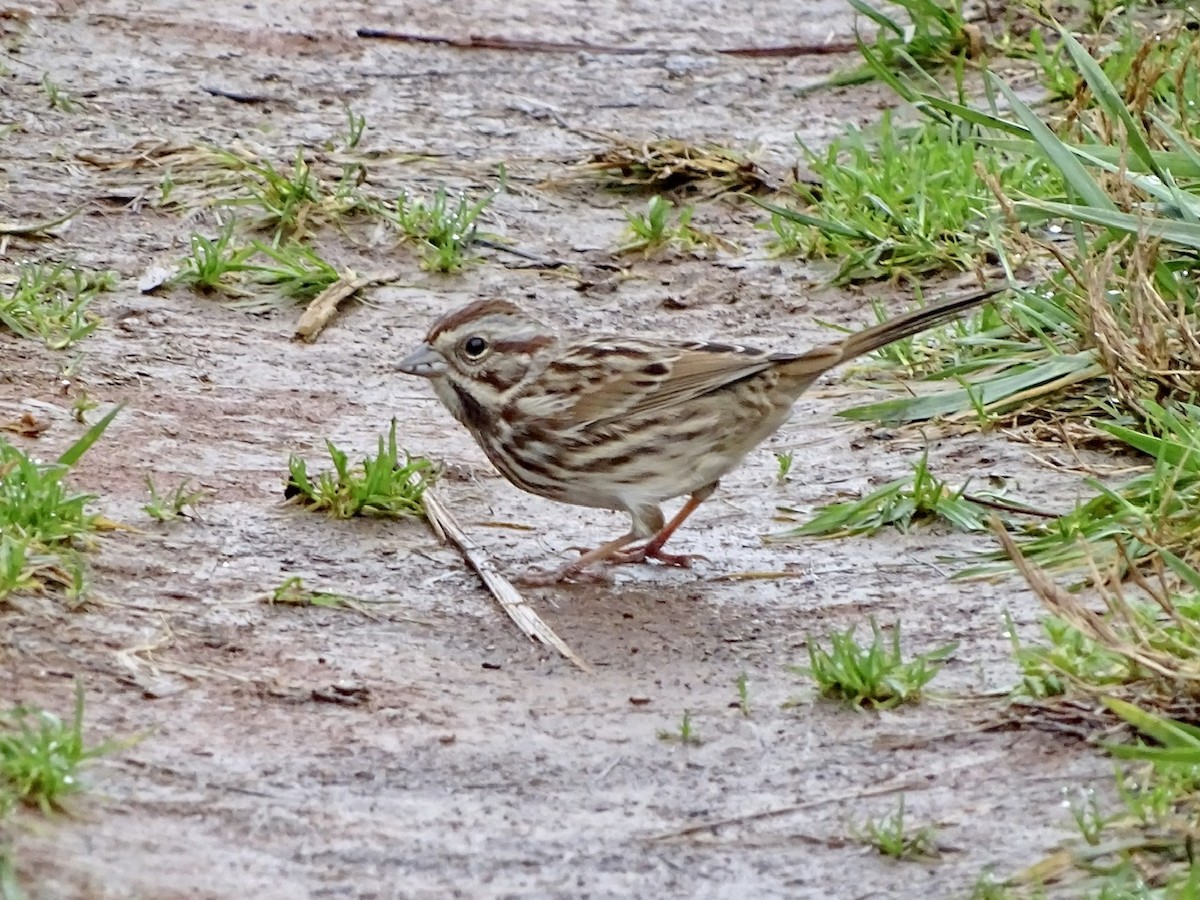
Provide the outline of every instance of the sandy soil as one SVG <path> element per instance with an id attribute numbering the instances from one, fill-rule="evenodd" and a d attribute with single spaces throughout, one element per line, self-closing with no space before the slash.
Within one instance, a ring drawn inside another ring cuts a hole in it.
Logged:
<path id="1" fill-rule="evenodd" d="M 854 24 L 842 2 L 499 4 L 148 2 L 59 2 L 10 6 L 0 24 L 8 54 L 0 87 L 2 219 L 34 219 L 82 208 L 69 229 L 52 239 L 10 239 L 3 260 L 66 259 L 119 272 L 120 286 L 95 304 L 106 324 L 83 344 L 79 370 L 64 380 L 62 355 L 0 333 L 0 420 L 30 411 L 53 426 L 26 449 L 48 458 L 79 436 L 69 408 L 78 393 L 126 408 L 77 471 L 105 514 L 141 529 L 109 535 L 94 556 L 98 603 L 72 615 L 36 600 L 0 613 L 0 706 L 20 701 L 68 710 L 74 676 L 86 684 L 90 734 L 144 739 L 90 770 L 91 791 L 70 817 L 21 831 L 16 852 L 33 897 L 442 896 L 964 897 L 985 866 L 1006 873 L 1034 861 L 1071 831 L 1062 793 L 1106 776 L 1108 762 L 1058 735 L 992 728 L 1015 676 L 1000 616 L 1008 608 L 1025 635 L 1036 636 L 1037 605 L 1019 582 L 951 583 L 938 558 L 989 543 L 940 531 L 764 546 L 776 505 L 807 509 L 906 473 L 925 443 L 921 432 L 873 430 L 832 417 L 867 389 L 835 377 L 800 401 L 793 421 L 731 477 L 679 535 L 677 550 L 707 555 L 691 572 L 648 567 L 619 571 L 615 585 L 542 589 L 533 598 L 545 619 L 597 669 L 591 677 L 518 635 L 459 559 L 418 522 L 328 520 L 281 505 L 287 454 L 320 464 L 326 437 L 360 457 L 398 414 L 404 445 L 450 466 L 443 490 L 462 521 L 506 572 L 516 573 L 618 533 L 623 520 L 527 497 L 500 479 L 425 387 L 390 371 L 437 313 L 481 295 L 507 295 L 560 326 L 735 337 L 785 349 L 827 337 L 816 321 L 869 322 L 868 293 L 822 289 L 822 271 L 766 256 L 756 211 L 725 201 L 699 202 L 695 223 L 737 244 L 738 251 L 652 260 L 614 258 L 629 201 L 593 187 L 545 184 L 605 145 L 601 135 L 666 136 L 748 149 L 782 181 L 796 157 L 793 134 L 819 145 L 849 121 L 870 121 L 887 97 L 876 88 L 803 92 L 846 58 L 747 59 L 715 53 L 721 48 L 847 40 Z M 526 252 L 571 264 L 550 270 L 498 251 L 458 276 L 430 276 L 387 234 L 318 233 L 322 253 L 363 273 L 399 267 L 401 277 L 350 308 L 314 346 L 291 341 L 294 313 L 253 316 L 179 290 L 139 293 L 142 272 L 183 257 L 189 233 L 215 231 L 213 212 L 155 209 L 161 147 L 246 142 L 286 162 L 299 146 L 318 149 L 344 131 L 344 102 L 367 118 L 368 175 L 376 189 L 489 188 L 502 162 L 510 179 L 484 226 Z M 786 667 L 805 663 L 807 638 L 868 621 L 899 622 L 912 651 L 959 642 L 930 702 L 882 714 L 858 713 L 813 700 L 811 687 Z M 1024 497 L 1064 499 L 1062 487 L 1019 446 L 994 435 L 944 438 L 930 428 L 931 460 L 943 477 L 1001 477 Z M 848 838 L 848 825 L 893 811 L 902 793 L 913 821 L 937 823 L 943 855 L 934 862 L 891 862 Z M 640 55 L 510 52 L 356 39 L 359 26 L 459 37 L 476 34 L 660 48 Z M 190 477 L 214 493 L 198 521 L 156 526 L 140 511 L 147 473 L 168 486 Z M 257 599 L 290 575 L 375 603 L 371 614 L 269 606 Z M 687 709 L 703 744 L 687 747 L 658 739 Z M 73 113 L 47 109 L 43 73 L 84 105 Z M 770 449 L 795 449 L 795 475 L 778 486 Z M 754 570 L 793 571 L 787 579 L 738 581 L 721 577 Z M 790 812 L 682 834 L 695 825 L 791 808 Z M 751 716 L 740 714 L 735 681 L 748 676 Z M 268 98 L 245 104 L 207 93 L 205 87 Z"/>

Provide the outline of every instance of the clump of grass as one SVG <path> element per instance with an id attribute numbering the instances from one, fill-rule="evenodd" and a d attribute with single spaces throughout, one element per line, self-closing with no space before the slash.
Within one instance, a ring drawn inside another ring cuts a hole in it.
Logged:
<path id="1" fill-rule="evenodd" d="M 951 644 L 907 660 L 903 658 L 899 625 L 893 627 L 890 642 L 884 635 L 876 621 L 871 618 L 872 639 L 869 644 L 860 644 L 855 637 L 855 626 L 842 633 L 833 632 L 829 637 L 829 650 L 809 636 L 808 641 L 810 664 L 807 668 L 793 667 L 792 671 L 810 677 L 816 682 L 821 696 L 842 701 L 851 706 L 871 706 L 875 708 L 889 708 L 919 699 L 925 686 L 936 676 L 958 644 Z"/>
<path id="2" fill-rule="evenodd" d="M 193 233 L 189 252 L 173 281 L 175 284 L 193 287 L 205 293 L 219 293 L 231 298 L 234 306 L 256 310 L 273 308 L 281 300 L 307 302 L 338 281 L 340 272 L 310 247 L 296 240 L 286 239 L 274 244 L 254 240 L 241 244 L 234 242 L 234 223 L 229 222 L 214 239 Z"/>
<path id="3" fill-rule="evenodd" d="M 774 453 L 777 466 L 776 480 L 780 484 L 786 483 L 794 463 L 794 451 L 789 450 L 787 451 L 778 451 Z"/>
<path id="4" fill-rule="evenodd" d="M 40 463 L 0 438 L 0 600 L 17 591 L 38 591 L 52 585 L 66 589 L 70 597 L 78 599 L 84 590 L 84 567 L 77 554 L 78 549 L 87 547 L 91 535 L 110 526 L 106 519 L 85 509 L 94 496 L 69 490 L 64 481 L 70 470 L 103 433 L 118 412 L 117 407 L 91 427 L 53 463 Z"/>
<path id="5" fill-rule="evenodd" d="M 1021 682 L 1013 693 L 1038 700 L 1066 695 L 1075 682 L 1111 688 L 1129 683 L 1138 677 L 1138 669 L 1126 658 L 1109 650 L 1066 621 L 1055 616 L 1045 617 L 1041 623 L 1043 642 L 1033 643 L 1022 642 L 1009 615 L 1005 614 L 1006 632 L 1012 645 L 1013 658 L 1021 675 Z"/>
<path id="6" fill-rule="evenodd" d="M 248 159 L 233 153 L 222 151 L 218 148 L 217 152 L 222 155 L 229 166 L 240 173 L 243 180 L 242 185 L 248 196 L 230 199 L 226 202 L 232 206 L 251 206 L 262 212 L 255 227 L 273 232 L 275 239 L 302 234 L 311 217 L 320 209 L 325 198 L 323 188 L 306 159 L 302 148 L 297 148 L 289 169 L 278 168 L 268 160 Z"/>
<path id="7" fill-rule="evenodd" d="M 770 536 L 769 540 L 775 541 L 808 536 L 840 537 L 857 534 L 872 534 L 885 527 L 893 527 L 905 533 L 917 522 L 944 522 L 961 531 L 974 532 L 986 530 L 988 518 L 993 512 L 990 507 L 966 495 L 967 483 L 955 490 L 929 472 L 927 450 L 914 465 L 913 475 L 893 481 L 858 500 L 829 504 L 802 525 Z"/>
<path id="8" fill-rule="evenodd" d="M 61 350 L 84 338 L 96 328 L 100 320 L 87 309 L 99 292 L 112 290 L 116 282 L 112 272 L 91 272 L 62 262 L 56 265 L 28 264 L 19 267 L 16 283 L 10 288 L 0 288 L 0 326 L 24 338 L 41 341 L 50 349 Z"/>
<path id="9" fill-rule="evenodd" d="M 997 529 L 1006 553 L 1057 622 L 1063 623 L 1049 632 L 1057 655 L 1043 654 L 1042 661 L 1056 669 L 1071 688 L 1116 694 L 1120 685 L 1136 685 L 1139 699 L 1145 701 L 1152 695 L 1170 704 L 1176 697 L 1187 703 L 1192 687 L 1200 683 L 1200 571 L 1175 554 L 1161 548 L 1153 555 L 1150 573 L 1144 574 L 1135 566 L 1127 569 L 1133 587 L 1127 589 L 1113 568 L 1121 564 L 1086 556 L 1104 607 L 1103 611 L 1093 609 L 1081 592 L 1065 590 L 1023 554 L 1020 548 L 1002 529 Z M 1067 661 L 1087 660 L 1087 666 Z"/>
<path id="10" fill-rule="evenodd" d="M 239 290 L 236 286 L 237 277 L 249 269 L 249 259 L 257 252 L 253 246 L 239 245 L 233 243 L 234 221 L 229 221 L 214 239 L 194 232 L 190 239 L 190 251 L 173 280 L 177 284 L 193 287 L 204 292 L 228 293 Z"/>
<path id="11" fill-rule="evenodd" d="M 73 113 L 78 109 L 79 103 L 67 92 L 51 79 L 49 73 L 45 73 L 42 79 L 42 85 L 48 101 L 50 109 L 65 113 Z"/>
<path id="12" fill-rule="evenodd" d="M 192 518 L 198 505 L 210 496 L 203 488 L 191 489 L 190 479 L 186 479 L 171 489 L 160 490 L 151 477 L 147 475 L 146 484 L 150 499 L 142 508 L 147 515 L 159 522 L 166 522 L 181 518 Z M 191 515 L 186 511 L 191 508 Z"/>
<path id="13" fill-rule="evenodd" d="M 250 247 L 266 260 L 255 263 L 248 268 L 251 280 L 256 284 L 270 287 L 279 295 L 290 300 L 306 302 L 314 298 L 338 281 L 340 276 L 338 271 L 311 248 L 296 241 L 285 242 L 279 245 L 269 245 L 255 241 Z"/>
<path id="14" fill-rule="evenodd" d="M 264 596 L 264 601 L 270 605 L 308 606 L 334 609 L 341 608 L 350 609 L 365 614 L 365 610 L 351 598 L 333 592 L 312 590 L 307 587 L 300 576 L 289 576 L 278 586 Z"/>
<path id="15" fill-rule="evenodd" d="M 279 164 L 262 151 L 241 146 L 207 147 L 187 154 L 189 158 L 176 160 L 178 168 L 200 173 L 202 188 L 209 197 L 209 202 L 221 207 L 246 211 L 245 219 L 251 232 L 269 232 L 268 244 L 276 245 L 286 240 L 302 241 L 308 232 L 323 224 L 338 224 L 353 213 L 373 213 L 373 203 L 361 187 L 365 171 L 361 162 L 349 161 L 330 171 L 322 155 L 309 148 L 297 147 L 288 164 Z M 365 121 L 348 111 L 348 130 L 343 139 L 350 141 L 361 139 Z M 171 187 L 175 187 L 176 179 L 172 176 Z"/>
<path id="16" fill-rule="evenodd" d="M 896 810 L 878 819 L 869 819 L 860 826 L 851 829 L 851 836 L 865 845 L 874 848 L 879 854 L 898 860 L 910 860 L 927 861 L 939 857 L 939 850 L 936 840 L 936 829 L 931 825 L 915 827 L 905 820 L 905 801 L 902 794 Z"/>
<path id="17" fill-rule="evenodd" d="M 703 742 L 693 726 L 690 711 L 685 709 L 682 715 L 680 723 L 675 731 L 663 729 L 658 732 L 658 739 L 666 742 L 676 742 L 685 746 L 700 746 Z"/>
<path id="18" fill-rule="evenodd" d="M 387 438 L 379 437 L 378 455 L 366 457 L 358 468 L 352 469 L 346 454 L 328 440 L 326 446 L 334 467 L 332 472 L 322 472 L 314 478 L 309 475 L 305 461 L 294 454 L 289 460 L 289 476 L 285 489 L 285 498 L 315 510 L 324 510 L 336 518 L 348 518 L 358 515 L 423 516 L 422 495 L 436 475 L 436 469 L 429 460 L 404 453 L 402 461 L 396 438 L 396 423 L 393 419 Z"/>
<path id="19" fill-rule="evenodd" d="M 797 210 L 764 201 L 755 201 L 771 212 L 770 227 L 774 232 L 776 252 L 839 261 L 832 280 L 836 283 L 923 275 L 940 270 L 969 271 L 998 251 L 989 224 L 994 198 L 987 179 L 992 178 L 1007 189 L 1042 196 L 1061 192 L 1061 179 L 1040 160 L 980 150 L 978 129 L 925 120 L 912 126 L 897 126 L 889 114 L 869 132 L 853 127 L 821 153 L 800 144 L 817 181 L 796 183 L 795 192 L 804 209 Z"/>
<path id="20" fill-rule="evenodd" d="M 989 111 L 896 81 L 903 96 L 928 114 L 931 126 L 969 128 L 977 144 L 1048 171 L 1050 180 L 1029 184 L 1007 182 L 997 173 L 986 174 L 992 250 L 1011 268 L 1010 257 L 1050 264 L 1054 273 L 1040 288 L 1024 292 L 1006 311 L 1003 326 L 969 335 L 973 360 L 946 377 L 960 377 L 968 371 L 985 373 L 970 389 L 924 398 L 860 409 L 856 413 L 904 422 L 918 405 L 945 415 L 975 408 L 990 413 L 1008 409 L 1027 415 L 1112 418 L 1102 407 L 1103 398 L 1115 391 L 1126 413 L 1139 418 L 1142 400 L 1186 400 L 1200 377 L 1200 308 L 1190 264 L 1200 244 L 1200 158 L 1193 137 L 1200 87 L 1194 63 L 1194 34 L 1176 26 L 1156 34 L 1153 40 L 1131 31 L 1138 45 L 1120 86 L 1068 31 L 1058 31 L 1060 49 L 1079 74 L 1078 98 L 1057 122 L 1030 108 L 1005 82 L 989 74 L 986 85 L 995 102 Z M 1012 111 L 1005 119 L 994 112 L 1000 100 Z"/>
<path id="21" fill-rule="evenodd" d="M 1148 423 L 1139 427 L 1109 423 L 1096 423 L 1101 431 L 1152 457 L 1153 465 L 1115 488 L 1089 477 L 1084 484 L 1096 494 L 1067 513 L 1024 528 L 1012 541 L 1020 556 L 1051 572 L 1077 572 L 1092 582 L 1135 577 L 1159 564 L 1165 552 L 1187 566 L 1200 566 L 1200 406 L 1187 403 L 1162 406 L 1146 399 L 1141 405 Z M 962 571 L 963 577 L 990 576 L 1003 571 L 1014 554 L 999 551 L 982 555 L 988 561 Z"/>
<path id="22" fill-rule="evenodd" d="M 423 265 L 434 272 L 451 273 L 461 270 L 468 260 L 467 251 L 478 238 L 477 220 L 494 199 L 498 191 L 491 192 L 477 200 L 469 199 L 464 193 L 453 196 L 443 187 L 438 187 L 430 201 L 405 194 L 399 197 L 391 207 L 380 207 L 404 237 L 415 242 L 424 248 Z"/>
<path id="23" fill-rule="evenodd" d="M 111 745 L 88 746 L 83 736 L 84 696 L 82 683 L 77 680 L 74 710 L 70 721 L 65 721 L 49 712 L 18 706 L 0 714 L 0 796 L 7 795 L 13 802 L 38 808 L 45 814 L 61 809 L 66 798 L 82 789 L 79 770 L 91 760 L 111 751 Z"/>
<path id="24" fill-rule="evenodd" d="M 893 0 L 886 6 L 898 9 L 901 15 L 890 14 L 883 5 L 874 6 L 864 0 L 849 0 L 852 8 L 877 26 L 876 36 L 869 48 L 863 48 L 872 60 L 849 71 L 837 74 L 830 82 L 836 85 L 858 84 L 880 77 L 880 71 L 907 70 L 917 72 L 926 72 L 955 63 L 961 78 L 961 67 L 964 60 L 981 56 L 986 48 L 979 28 L 965 21 L 961 0 Z"/>
<path id="25" fill-rule="evenodd" d="M 687 250 L 711 241 L 711 237 L 703 234 L 692 227 L 691 222 L 695 208 L 688 204 L 678 208 L 660 195 L 655 195 L 648 200 L 645 212 L 625 211 L 629 239 L 617 249 L 621 253 L 639 251 L 649 253 L 669 246 Z"/>

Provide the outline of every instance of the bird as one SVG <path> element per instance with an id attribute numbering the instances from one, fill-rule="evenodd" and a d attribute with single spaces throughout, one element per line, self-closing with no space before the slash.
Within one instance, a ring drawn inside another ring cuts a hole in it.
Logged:
<path id="1" fill-rule="evenodd" d="M 440 402 L 464 426 L 502 476 L 520 489 L 566 504 L 626 512 L 631 522 L 629 531 L 550 571 L 535 570 L 517 579 L 528 586 L 608 578 L 596 565 L 653 561 L 687 568 L 694 557 L 664 551 L 664 545 L 690 514 L 716 491 L 720 479 L 789 418 L 794 403 L 822 374 L 861 355 L 955 319 L 1006 288 L 993 286 L 975 293 L 941 300 L 803 352 L 773 351 L 729 343 L 622 335 L 565 337 L 504 298 L 482 298 L 436 319 L 422 343 L 397 364 L 398 372 L 427 379 Z M 659 504 L 687 494 L 687 499 L 670 521 L 665 519 Z"/>

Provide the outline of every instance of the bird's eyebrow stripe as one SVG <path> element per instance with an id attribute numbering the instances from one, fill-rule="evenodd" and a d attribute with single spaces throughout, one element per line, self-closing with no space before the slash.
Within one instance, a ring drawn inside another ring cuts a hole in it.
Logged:
<path id="1" fill-rule="evenodd" d="M 526 338 L 501 340 L 492 344 L 493 352 L 510 353 L 519 353 L 534 352 L 556 342 L 553 337 L 546 335 L 539 335 Z"/>

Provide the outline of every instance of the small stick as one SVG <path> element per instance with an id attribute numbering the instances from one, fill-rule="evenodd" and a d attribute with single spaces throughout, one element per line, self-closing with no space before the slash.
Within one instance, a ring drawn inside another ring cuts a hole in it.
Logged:
<path id="1" fill-rule="evenodd" d="M 924 786 L 922 782 L 914 779 L 903 781 L 894 781 L 861 792 L 850 792 L 828 797 L 815 799 L 746 815 L 736 816 L 695 825 L 676 831 L 651 836 L 646 839 L 651 842 L 659 842 L 688 837 L 708 831 L 715 833 L 717 829 L 733 825 L 741 825 L 788 815 L 808 809 L 831 803 L 844 803 L 851 800 L 859 800 L 888 795 L 900 791 L 915 790 Z"/>
<path id="2" fill-rule="evenodd" d="M 832 55 L 852 53 L 858 49 L 858 44 L 849 42 L 831 42 L 824 43 L 758 47 L 741 47 L 715 50 L 717 54 L 749 58 L 789 58 L 812 55 Z"/>
<path id="3" fill-rule="evenodd" d="M 381 283 L 394 281 L 399 277 L 397 272 L 389 272 L 368 276 L 357 276 L 348 270 L 338 281 L 328 287 L 312 300 L 300 318 L 295 331 L 295 336 L 306 342 L 310 343 L 314 341 L 334 317 L 340 304 L 363 288 Z"/>
<path id="4" fill-rule="evenodd" d="M 648 53 L 667 52 L 663 48 L 611 46 L 607 45 L 596 45 L 584 42 L 560 42 L 478 35 L 470 35 L 464 38 L 399 32 L 361 26 L 356 32 L 356 37 L 368 39 L 384 39 L 400 42 L 448 46 L 460 49 L 485 49 L 530 52 L 558 53 L 563 52 L 587 52 L 600 54 L 633 55 Z"/>
<path id="5" fill-rule="evenodd" d="M 75 216 L 80 212 L 81 208 L 75 209 L 54 219 L 24 223 L 20 222 L 0 222 L 0 235 L 17 235 L 34 234 L 50 230 L 54 227 L 67 221 Z"/>
<path id="6" fill-rule="evenodd" d="M 255 104 L 276 102 L 276 99 L 268 95 L 244 93 L 208 85 L 202 85 L 201 90 L 212 96 L 225 99 L 244 104 Z"/>
<path id="7" fill-rule="evenodd" d="M 399 42 L 447 46 L 462 49 L 482 49 L 542 53 L 568 53 L 581 52 L 618 55 L 661 54 L 673 52 L 671 48 L 664 46 L 630 46 L 600 45 L 584 42 L 562 42 L 524 39 L 490 35 L 471 35 L 460 37 L 399 32 L 369 27 L 359 27 L 356 32 L 357 37 L 367 39 L 381 39 Z M 847 42 L 830 42 L 780 46 L 719 48 L 713 51 L 717 54 L 751 58 L 788 58 L 810 55 L 844 54 L 856 51 L 858 44 Z"/>
<path id="8" fill-rule="evenodd" d="M 466 535 L 431 487 L 424 494 L 423 500 L 427 517 L 437 533 L 455 547 L 488 588 L 505 612 L 530 640 L 554 647 L 559 653 L 585 672 L 594 674 L 592 667 L 580 657 L 546 625 L 515 588 L 495 567 L 474 542 Z"/>

